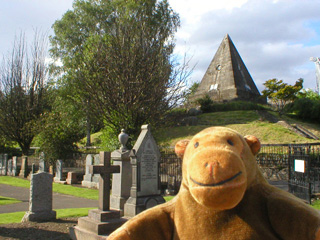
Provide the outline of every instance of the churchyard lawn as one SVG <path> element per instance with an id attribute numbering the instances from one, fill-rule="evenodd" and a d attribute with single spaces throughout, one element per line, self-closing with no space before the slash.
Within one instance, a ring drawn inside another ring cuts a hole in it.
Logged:
<path id="1" fill-rule="evenodd" d="M 0 205 L 4 205 L 17 203 L 22 202 L 18 200 L 13 198 L 8 197 L 0 196 Z"/>
<path id="2" fill-rule="evenodd" d="M 55 209 L 55 210 L 57 213 L 57 219 L 68 218 L 76 218 L 84 216 L 87 216 L 90 209 L 95 209 L 93 208 L 73 208 L 69 209 Z M 7 213 L 0 214 L 0 224 L 19 223 L 20 223 L 22 218 L 25 214 L 25 211 L 21 212 Z"/>

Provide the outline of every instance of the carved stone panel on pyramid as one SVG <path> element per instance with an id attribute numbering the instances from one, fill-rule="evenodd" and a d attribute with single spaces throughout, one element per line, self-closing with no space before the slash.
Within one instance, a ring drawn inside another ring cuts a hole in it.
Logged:
<path id="1" fill-rule="evenodd" d="M 240 100 L 265 102 L 265 99 L 262 98 L 252 78 L 241 57 L 228 34 L 224 38 L 219 47 L 204 76 L 193 98 L 193 100 L 209 95 L 212 100 L 220 102 L 225 101 Z"/>

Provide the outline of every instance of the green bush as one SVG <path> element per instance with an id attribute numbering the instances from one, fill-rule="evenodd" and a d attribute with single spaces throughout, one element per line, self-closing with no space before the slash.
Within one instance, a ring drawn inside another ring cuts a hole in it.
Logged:
<path id="1" fill-rule="evenodd" d="M 246 101 L 233 101 L 221 103 L 214 102 L 207 94 L 206 96 L 197 100 L 198 104 L 200 104 L 200 107 L 203 112 L 204 113 L 215 112 L 228 111 L 249 110 L 263 110 L 267 108 L 263 105 L 252 102 Z"/>
<path id="2" fill-rule="evenodd" d="M 304 120 L 317 121 L 317 123 L 320 119 L 320 100 L 317 99 L 301 98 L 299 99 L 298 99 L 288 106 L 285 110 L 287 113 L 291 113 L 295 115 L 297 117 Z"/>

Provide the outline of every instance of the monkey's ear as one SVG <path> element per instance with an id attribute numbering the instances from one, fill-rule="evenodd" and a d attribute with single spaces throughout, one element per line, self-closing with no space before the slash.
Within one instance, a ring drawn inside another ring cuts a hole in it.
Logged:
<path id="1" fill-rule="evenodd" d="M 244 138 L 249 146 L 251 150 L 254 155 L 258 154 L 258 153 L 260 150 L 261 146 L 260 142 L 258 138 L 252 135 L 248 135 L 244 137 Z"/>
<path id="2" fill-rule="evenodd" d="M 175 148 L 175 152 L 176 154 L 179 158 L 183 159 L 183 158 L 185 151 L 186 148 L 190 141 L 191 140 L 185 139 L 183 140 L 181 140 L 176 143 Z"/>

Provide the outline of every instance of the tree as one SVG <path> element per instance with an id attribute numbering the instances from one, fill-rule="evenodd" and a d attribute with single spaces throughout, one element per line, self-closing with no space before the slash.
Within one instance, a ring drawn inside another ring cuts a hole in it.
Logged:
<path id="1" fill-rule="evenodd" d="M 38 129 L 37 124 L 43 113 L 49 106 L 46 99 L 47 91 L 46 82 L 48 78 L 48 67 L 45 62 L 46 50 L 46 39 L 45 34 L 36 33 L 32 44 L 28 45 L 23 34 L 21 32 L 20 37 L 16 37 L 11 54 L 4 58 L 0 70 L 0 132 L 9 140 L 17 142 L 22 150 L 23 154 L 27 155 L 32 141 Z"/>
<path id="2" fill-rule="evenodd" d="M 84 113 L 76 105 L 72 104 L 70 100 L 62 97 L 61 89 L 50 89 L 50 99 L 52 102 L 52 109 L 44 114 L 41 123 L 42 128 L 40 133 L 36 136 L 36 143 L 45 154 L 47 159 L 50 163 L 54 163 L 58 159 L 67 160 L 77 148 L 75 143 L 85 136 L 85 120 Z"/>
<path id="3" fill-rule="evenodd" d="M 290 85 L 286 83 L 283 82 L 283 80 L 279 80 L 275 78 L 273 79 L 267 80 L 263 85 L 265 86 L 265 90 L 262 91 L 263 95 L 276 105 L 277 110 L 281 115 L 283 112 L 283 110 L 286 105 L 291 102 L 297 99 L 297 95 L 299 92 L 303 87 L 303 80 L 302 78 L 298 79 L 294 85 Z"/>
<path id="4" fill-rule="evenodd" d="M 62 59 L 63 65 L 63 76 L 60 82 L 74 89 L 74 94 L 79 101 L 90 101 L 90 105 L 97 116 L 103 117 L 105 123 L 118 133 L 121 128 L 125 128 L 129 134 L 138 132 L 142 123 L 155 123 L 162 119 L 166 112 L 174 107 L 184 94 L 183 89 L 188 73 L 186 69 L 187 64 L 178 65 L 172 56 L 174 45 L 174 34 L 179 26 L 179 16 L 170 7 L 167 0 L 158 1 L 154 0 L 120 0 L 116 1 L 100 0 L 75 0 L 73 9 L 65 13 L 61 20 L 56 21 L 53 26 L 55 35 L 51 39 L 52 47 L 51 52 L 53 57 Z"/>

